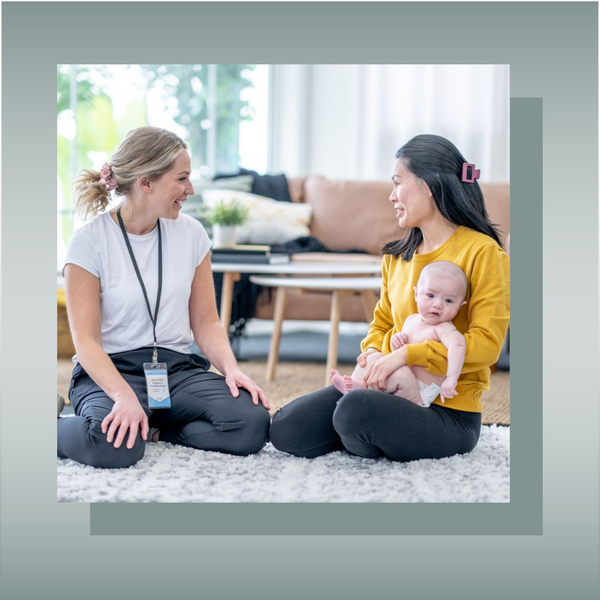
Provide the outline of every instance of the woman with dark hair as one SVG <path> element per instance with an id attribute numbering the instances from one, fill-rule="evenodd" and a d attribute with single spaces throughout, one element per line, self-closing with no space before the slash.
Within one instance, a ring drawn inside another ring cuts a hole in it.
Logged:
<path id="1" fill-rule="evenodd" d="M 384 247 L 381 296 L 366 338 L 362 342 L 358 365 L 369 367 L 364 377 L 366 388 L 353 390 L 343 395 L 333 385 L 297 399 L 274 414 L 269 438 L 277 449 L 299 456 L 314 457 L 338 450 L 369 458 L 383 456 L 396 461 L 446 457 L 471 451 L 477 445 L 481 424 L 481 394 L 489 388 L 490 367 L 498 360 L 509 323 L 509 258 L 502 248 L 498 234 L 488 218 L 478 180 L 479 172 L 447 139 L 434 135 L 418 135 L 398 150 L 392 176 L 393 190 L 390 196 L 400 227 L 408 232 L 405 237 Z M 428 409 L 384 391 L 387 377 L 405 365 L 421 366 L 434 376 L 445 375 L 447 368 L 447 350 L 441 342 L 431 341 L 405 345 L 393 352 L 391 338 L 402 330 L 403 322 L 416 308 L 413 292 L 423 268 L 436 260 L 453 262 L 463 270 L 468 280 L 466 303 L 452 321 L 466 341 L 465 359 L 456 389 L 459 394 L 442 402 L 439 396 Z"/>

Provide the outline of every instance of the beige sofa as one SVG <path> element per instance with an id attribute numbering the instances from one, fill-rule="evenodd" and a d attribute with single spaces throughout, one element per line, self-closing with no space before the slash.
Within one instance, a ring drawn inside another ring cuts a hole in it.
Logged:
<path id="1" fill-rule="evenodd" d="M 288 180 L 292 201 L 310 203 L 314 209 L 310 226 L 311 234 L 332 251 L 339 252 L 357 249 L 367 252 L 372 256 L 354 255 L 320 255 L 311 257 L 322 260 L 379 260 L 384 243 L 398 239 L 403 235 L 399 227 L 392 206 L 388 200 L 392 187 L 391 181 L 367 181 L 331 180 L 321 176 L 310 176 L 303 178 L 293 178 Z M 329 320 L 331 295 L 326 293 L 306 292 L 288 297 L 284 318 L 296 320 Z M 508 251 L 510 228 L 510 193 L 508 184 L 481 184 L 490 220 L 499 228 L 503 244 Z M 347 321 L 365 321 L 364 309 L 359 294 L 345 299 L 341 319 Z M 258 301 L 256 318 L 272 319 L 273 315 L 274 301 L 272 294 L 264 290 Z M 308 253 L 293 258 L 304 260 L 309 258 Z"/>

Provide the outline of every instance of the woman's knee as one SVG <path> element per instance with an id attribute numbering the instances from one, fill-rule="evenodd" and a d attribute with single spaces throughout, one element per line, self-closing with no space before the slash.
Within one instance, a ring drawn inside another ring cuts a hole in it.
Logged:
<path id="1" fill-rule="evenodd" d="M 248 455 L 257 453 L 265 446 L 269 439 L 269 432 L 271 421 L 270 413 L 263 407 L 259 404 L 250 414 L 245 420 L 245 441 L 240 450 L 240 454 Z"/>
<path id="2" fill-rule="evenodd" d="M 127 468 L 134 465 L 144 456 L 146 445 L 139 431 L 137 435 L 132 448 L 127 448 L 128 433 L 125 437 L 119 449 L 114 447 L 114 438 L 112 443 L 108 443 L 106 434 L 102 433 L 100 422 L 92 422 L 89 427 L 87 457 L 86 464 L 99 468 Z"/>
<path id="3" fill-rule="evenodd" d="M 207 418 L 201 416 L 178 426 L 178 431 L 175 443 L 202 450 L 214 451 L 245 456 L 259 452 L 267 444 L 270 421 L 270 413 L 260 403 L 256 405 L 252 402 L 251 395 L 245 390 L 241 390 L 237 398 L 223 395 L 218 404 L 214 407 L 211 415 Z"/>
<path id="4" fill-rule="evenodd" d="M 289 405 L 281 408 L 273 415 L 270 426 L 269 433 L 269 438 L 273 446 L 278 450 L 288 453 L 295 453 L 301 433 L 302 428 L 297 426 L 294 422 L 293 414 L 293 410 Z"/>
<path id="5" fill-rule="evenodd" d="M 339 401 L 333 416 L 333 425 L 336 431 L 342 438 L 346 435 L 351 435 L 357 431 L 363 425 L 372 409 L 368 398 L 369 390 L 358 389 L 345 394 Z"/>
<path id="6" fill-rule="evenodd" d="M 374 391 L 359 389 L 348 393 L 341 399 L 333 416 L 333 425 L 342 442 L 344 447 L 349 453 L 366 458 L 375 458 L 381 455 L 381 450 L 375 443 L 373 432 L 374 428 L 372 423 L 373 409 L 372 398 L 368 398 Z"/>
<path id="7" fill-rule="evenodd" d="M 299 457 L 312 458 L 334 451 L 343 449 L 338 435 L 333 427 L 332 420 L 332 415 L 340 394 L 332 385 L 295 400 L 281 408 L 273 417 L 269 434 L 270 440 L 276 449 Z"/>

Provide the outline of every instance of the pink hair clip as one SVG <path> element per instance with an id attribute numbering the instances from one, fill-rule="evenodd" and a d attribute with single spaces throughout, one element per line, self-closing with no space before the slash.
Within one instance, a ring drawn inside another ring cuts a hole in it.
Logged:
<path id="1" fill-rule="evenodd" d="M 463 163 L 461 182 L 475 183 L 473 182 L 480 177 L 480 170 L 475 168 L 475 164 L 467 163 Z M 468 167 L 471 167 L 472 171 L 471 172 L 471 178 L 469 179 L 467 175 L 468 171 Z"/>
<path id="2" fill-rule="evenodd" d="M 101 178 L 98 183 L 102 184 L 107 185 L 109 191 L 115 189 L 119 186 L 112 175 L 112 167 L 108 163 L 104 163 L 100 171 Z"/>

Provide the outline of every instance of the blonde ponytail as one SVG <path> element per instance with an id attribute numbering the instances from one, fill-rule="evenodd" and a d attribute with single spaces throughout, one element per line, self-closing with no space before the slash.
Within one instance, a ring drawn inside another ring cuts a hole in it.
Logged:
<path id="1" fill-rule="evenodd" d="M 104 211 L 109 204 L 110 198 L 107 185 L 103 183 L 100 183 L 101 175 L 99 171 L 88 169 L 83 169 L 76 177 L 73 183 L 73 193 L 75 206 L 84 220 L 91 218 Z"/>

